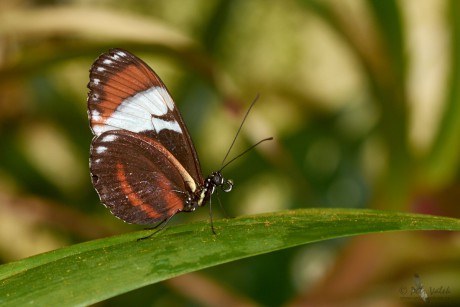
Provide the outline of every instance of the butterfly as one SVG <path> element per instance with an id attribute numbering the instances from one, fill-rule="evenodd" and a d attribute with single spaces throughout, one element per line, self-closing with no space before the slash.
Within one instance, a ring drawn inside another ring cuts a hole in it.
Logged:
<path id="1" fill-rule="evenodd" d="M 126 50 L 120 49 L 112 49 L 97 58 L 90 70 L 89 92 L 87 100 L 88 116 L 91 130 L 94 135 L 90 150 L 90 170 L 92 183 L 102 203 L 110 210 L 113 215 L 128 223 L 148 225 L 166 222 L 179 212 L 191 212 L 207 203 L 218 186 L 227 192 L 233 188 L 233 182 L 224 178 L 219 170 L 214 172 L 205 179 L 203 178 L 198 157 L 186 126 L 167 88 L 158 76 L 146 63 Z"/>

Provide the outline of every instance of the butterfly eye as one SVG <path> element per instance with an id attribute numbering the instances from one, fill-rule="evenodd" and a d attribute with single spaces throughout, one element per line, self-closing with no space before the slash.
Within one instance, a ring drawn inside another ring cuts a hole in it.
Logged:
<path id="1" fill-rule="evenodd" d="M 219 186 L 223 185 L 224 184 L 224 180 L 222 176 L 219 172 L 215 172 L 214 174 L 213 172 L 211 179 L 214 185 Z"/>

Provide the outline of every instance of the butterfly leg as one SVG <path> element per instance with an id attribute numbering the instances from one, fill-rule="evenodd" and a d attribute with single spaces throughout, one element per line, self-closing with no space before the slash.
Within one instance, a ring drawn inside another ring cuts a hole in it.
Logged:
<path id="1" fill-rule="evenodd" d="M 171 215 L 163 220 L 153 227 L 151 228 L 146 228 L 149 230 L 154 230 L 152 233 L 145 237 L 138 238 L 137 241 L 139 241 L 147 239 L 151 237 L 157 233 L 164 229 L 164 228 L 168 223 L 174 215 Z"/>
<path id="2" fill-rule="evenodd" d="M 212 233 L 215 235 L 217 235 L 217 234 L 214 227 L 212 215 L 212 202 L 210 198 L 209 203 L 209 209 L 210 221 Z"/>

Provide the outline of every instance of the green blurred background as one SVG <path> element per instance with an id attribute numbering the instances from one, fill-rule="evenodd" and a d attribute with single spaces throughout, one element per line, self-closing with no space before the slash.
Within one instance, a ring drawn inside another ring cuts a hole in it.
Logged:
<path id="1" fill-rule="evenodd" d="M 260 98 L 244 127 L 231 156 L 235 155 L 262 138 L 272 136 L 276 139 L 260 146 L 225 169 L 225 177 L 234 179 L 235 187 L 231 194 L 218 194 L 228 216 L 235 216 L 304 207 L 346 207 L 406 211 L 459 217 L 460 87 L 460 0 L 355 0 L 317 1 L 299 0 L 277 1 L 249 0 L 154 0 L 132 1 L 98 0 L 38 1 L 0 0 L 0 260 L 4 263 L 67 245 L 142 228 L 117 220 L 100 203 L 90 183 L 88 160 L 91 137 L 86 112 L 88 70 L 98 55 L 114 47 L 124 48 L 144 59 L 163 79 L 184 116 L 200 158 L 204 175 L 218 168 L 249 104 L 260 93 Z M 150 286 L 104 302 L 100 306 L 144 305 L 149 306 L 257 305 L 272 306 L 299 306 L 317 303 L 380 304 L 391 306 L 423 303 L 410 289 L 415 286 L 413 276 L 417 273 L 426 287 L 450 289 L 438 295 L 438 302 L 453 304 L 460 301 L 460 239 L 458 233 L 419 232 L 372 235 L 324 242 L 273 253 L 231 263 Z M 193 214 L 178 214 L 170 224 L 207 219 L 207 207 Z M 214 197 L 215 218 L 225 217 Z"/>

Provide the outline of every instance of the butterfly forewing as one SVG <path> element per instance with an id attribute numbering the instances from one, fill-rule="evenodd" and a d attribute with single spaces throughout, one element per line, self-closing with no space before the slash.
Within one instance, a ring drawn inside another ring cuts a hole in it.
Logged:
<path id="1" fill-rule="evenodd" d="M 146 136 L 164 146 L 180 163 L 185 168 L 198 186 L 203 184 L 199 161 L 186 127 L 181 116 L 164 84 L 153 70 L 141 60 L 127 51 L 120 49 L 113 49 L 98 58 L 91 67 L 88 100 L 88 114 L 91 128 L 95 137 L 93 143 L 96 143 L 98 139 L 104 132 L 114 130 L 125 130 Z"/>
<path id="2" fill-rule="evenodd" d="M 134 133 L 124 130 L 115 130 L 103 133 L 93 141 L 91 148 L 91 171 L 93 184 L 98 192 L 102 202 L 109 208 L 114 215 L 129 223 L 142 224 L 152 224 L 170 217 L 183 209 L 187 198 L 187 193 L 191 188 L 184 178 L 173 157 L 168 157 L 168 152 L 163 149 L 161 144 L 146 137 L 137 137 Z"/>

